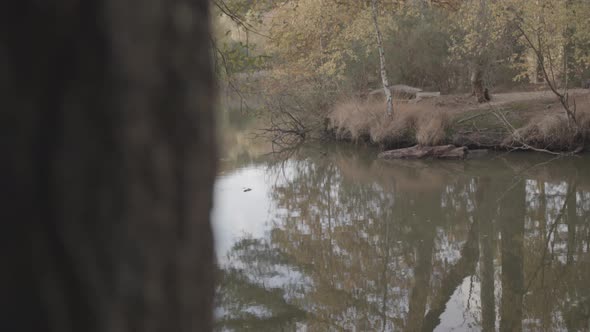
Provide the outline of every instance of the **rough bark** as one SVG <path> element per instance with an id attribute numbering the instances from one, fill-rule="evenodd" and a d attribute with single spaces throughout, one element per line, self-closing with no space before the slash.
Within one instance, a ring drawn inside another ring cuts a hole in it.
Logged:
<path id="1" fill-rule="evenodd" d="M 423 146 L 417 145 L 412 147 L 386 151 L 379 154 L 378 157 L 382 159 L 464 159 L 467 155 L 468 151 L 466 147 L 457 147 L 453 145 L 435 146 Z"/>
<path id="2" fill-rule="evenodd" d="M 9 203 L 2 211 L 2 251 L 9 254 L 1 282 L 4 303 L 10 304 L 2 313 L 2 331 L 208 331 L 211 327 L 211 307 L 213 295 L 213 251 L 209 215 L 215 160 L 212 106 L 212 77 L 209 54 L 208 0 L 115 0 L 55 1 L 15 0 L 3 3 L 0 13 L 0 99 L 2 106 L 3 139 L 2 202 Z"/>
<path id="3" fill-rule="evenodd" d="M 484 87 L 483 80 L 483 69 L 481 65 L 475 64 L 472 70 L 471 81 L 472 91 L 472 95 L 475 96 L 478 102 L 482 103 L 486 102 L 490 100 L 488 89 Z"/>
<path id="4" fill-rule="evenodd" d="M 387 114 L 391 116 L 393 113 L 393 105 L 392 96 L 391 92 L 389 88 L 389 84 L 386 71 L 385 56 L 383 46 L 382 35 L 379 28 L 377 17 L 377 7 L 376 0 L 371 0 L 372 12 L 372 16 L 376 34 L 380 63 L 380 72 L 383 86 L 383 90 L 385 94 L 386 98 L 387 106 Z"/>

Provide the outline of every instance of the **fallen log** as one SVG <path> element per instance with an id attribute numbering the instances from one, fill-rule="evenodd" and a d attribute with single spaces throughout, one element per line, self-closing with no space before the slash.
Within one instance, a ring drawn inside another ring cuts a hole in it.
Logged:
<path id="1" fill-rule="evenodd" d="M 457 147 L 453 145 L 433 146 L 423 146 L 417 145 L 412 147 L 393 150 L 386 151 L 379 154 L 378 157 L 382 159 L 455 159 L 464 159 L 468 153 L 468 149 L 465 147 Z"/>
<path id="2" fill-rule="evenodd" d="M 424 99 L 436 98 L 441 96 L 441 93 L 439 92 L 417 92 L 415 96 L 415 101 L 417 102 Z"/>
<path id="3" fill-rule="evenodd" d="M 406 85 L 400 84 L 396 84 L 398 85 L 393 85 L 389 87 L 390 90 L 396 100 L 402 99 L 412 99 L 416 97 L 416 94 L 422 91 L 422 89 Z M 371 91 L 368 93 L 369 98 L 381 98 L 384 96 L 384 92 L 383 88 L 379 88 Z"/>

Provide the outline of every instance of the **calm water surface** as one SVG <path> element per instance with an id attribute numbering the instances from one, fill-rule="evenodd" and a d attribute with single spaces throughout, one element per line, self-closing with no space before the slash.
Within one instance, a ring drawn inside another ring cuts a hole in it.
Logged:
<path id="1" fill-rule="evenodd" d="M 216 303 L 217 329 L 223 331 L 590 331 L 590 157 L 559 159 L 531 153 L 491 154 L 483 159 L 470 161 L 386 162 L 375 160 L 376 151 L 360 147 L 327 145 L 304 149 L 286 159 L 262 156 L 266 148 L 251 143 L 245 135 L 237 135 L 226 143 L 216 184 L 213 217 L 219 273 Z"/>

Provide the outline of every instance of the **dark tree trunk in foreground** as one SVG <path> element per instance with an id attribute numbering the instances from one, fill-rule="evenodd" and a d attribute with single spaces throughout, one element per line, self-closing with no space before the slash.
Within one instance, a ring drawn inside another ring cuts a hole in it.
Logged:
<path id="1" fill-rule="evenodd" d="M 119 0 L 49 1 L 13 0 L 2 3 L 0 13 L 0 98 L 3 129 L 2 170 L 2 251 L 6 257 L 1 279 L 3 304 L 0 331 L 205 331 L 211 328 L 211 305 L 213 294 L 213 271 L 212 238 L 209 222 L 215 155 L 212 114 L 212 78 L 209 55 L 208 0 Z"/>

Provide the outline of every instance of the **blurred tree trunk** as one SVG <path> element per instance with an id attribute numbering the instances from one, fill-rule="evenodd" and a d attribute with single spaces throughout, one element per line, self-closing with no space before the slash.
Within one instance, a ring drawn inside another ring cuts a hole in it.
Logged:
<path id="1" fill-rule="evenodd" d="M 372 16 L 376 34 L 378 50 L 379 54 L 380 62 L 380 72 L 382 80 L 383 87 L 386 98 L 387 106 L 387 111 L 386 111 L 389 116 L 393 115 L 393 104 L 391 91 L 389 87 L 389 84 L 386 71 L 385 58 L 384 50 L 383 46 L 382 35 L 380 31 L 377 18 L 378 14 L 376 0 L 371 1 L 372 12 Z"/>
<path id="2" fill-rule="evenodd" d="M 51 1 L 15 0 L 3 3 L 0 12 L 0 100 L 2 104 L 3 143 L 2 184 L 2 252 L 7 255 L 1 279 L 3 304 L 0 330 L 13 331 L 205 331 L 211 328 L 214 264 L 209 214 L 215 165 L 212 101 L 213 92 L 209 50 L 208 0 L 119 0 Z"/>

